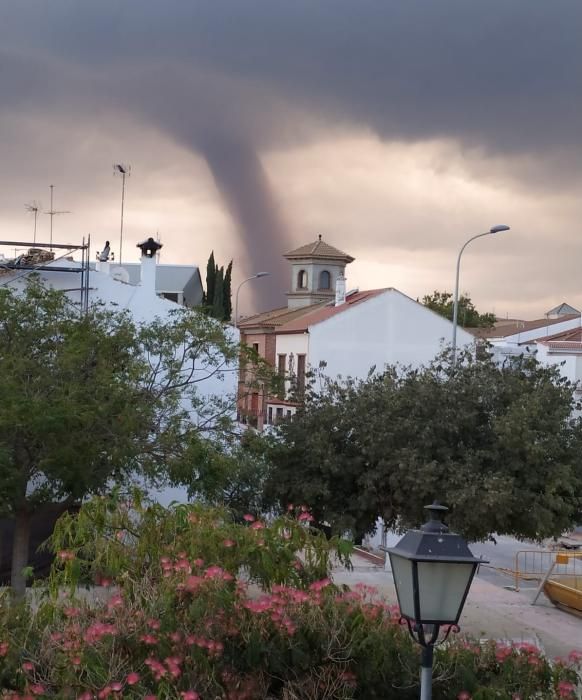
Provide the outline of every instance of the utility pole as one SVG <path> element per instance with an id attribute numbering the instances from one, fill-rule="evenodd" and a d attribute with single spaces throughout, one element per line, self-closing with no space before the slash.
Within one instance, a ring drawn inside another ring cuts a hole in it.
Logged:
<path id="1" fill-rule="evenodd" d="M 124 206 L 125 184 L 126 176 L 129 176 L 131 171 L 131 166 L 119 163 L 114 165 L 114 175 L 117 174 L 121 175 L 122 179 L 121 213 L 120 234 L 119 265 L 122 263 L 123 230 Z"/>
<path id="2" fill-rule="evenodd" d="M 37 224 L 37 219 L 38 213 L 40 208 L 38 202 L 33 202 L 30 204 L 24 204 L 27 211 L 34 214 L 34 230 L 33 243 L 36 244 Z"/>
<path id="3" fill-rule="evenodd" d="M 50 215 L 50 250 L 52 250 L 53 234 L 53 219 L 54 215 L 58 215 L 72 213 L 67 210 L 55 211 L 53 205 L 53 194 L 54 186 L 52 183 L 50 186 L 50 211 L 46 212 L 46 214 Z"/>

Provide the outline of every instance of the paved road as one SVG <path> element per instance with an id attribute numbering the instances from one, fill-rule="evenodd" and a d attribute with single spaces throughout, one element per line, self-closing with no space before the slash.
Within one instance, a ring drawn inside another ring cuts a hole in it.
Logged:
<path id="1" fill-rule="evenodd" d="M 547 549 L 534 543 L 526 541 L 519 541 L 510 537 L 502 536 L 496 538 L 495 542 L 470 543 L 470 548 L 474 555 L 488 560 L 489 564 L 480 567 L 478 577 L 500 587 L 513 587 L 515 583 L 515 578 L 510 572 L 515 570 L 517 553 L 526 550 L 530 552 L 541 552 Z M 543 558 L 539 556 L 534 557 L 528 554 L 527 562 L 521 554 L 519 566 L 523 569 L 524 565 L 532 569 L 545 570 L 549 564 L 548 557 Z M 582 559 L 569 563 L 568 573 L 582 574 Z M 395 533 L 388 533 L 387 547 L 394 546 L 402 536 Z M 537 588 L 538 582 L 534 580 L 520 580 L 520 587 L 524 589 L 531 588 Z M 567 573 L 562 569 L 557 569 L 555 573 Z"/>

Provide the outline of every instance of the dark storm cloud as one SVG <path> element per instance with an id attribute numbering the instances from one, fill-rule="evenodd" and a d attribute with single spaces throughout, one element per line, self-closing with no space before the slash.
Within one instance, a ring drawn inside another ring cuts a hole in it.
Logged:
<path id="1" fill-rule="evenodd" d="M 557 177 L 581 177 L 582 58 L 582 3 L 571 0 L 490 0 L 481 3 L 464 0 L 317 0 L 164 0 L 106 0 L 84 3 L 71 0 L 22 0 L 0 6 L 0 91 L 3 112 L 37 110 L 41 112 L 80 111 L 88 122 L 98 121 L 100 111 L 126 111 L 137 122 L 148 123 L 204 157 L 232 215 L 236 218 L 247 253 L 261 254 L 266 268 L 275 269 L 288 235 L 260 162 L 262 151 L 316 139 L 335 126 L 370 128 L 383 139 L 402 141 L 448 138 L 495 158 L 528 157 L 538 187 L 548 186 Z"/>
<path id="2" fill-rule="evenodd" d="M 222 73 L 233 79 L 263 82 L 271 96 L 300 101 L 305 108 L 369 125 L 383 137 L 421 139 L 439 136 L 461 137 L 494 150 L 535 150 L 581 142 L 579 122 L 582 111 L 582 4 L 568 0 L 491 0 L 479 3 L 455 0 L 397 2 L 360 0 L 294 0 L 290 2 L 223 0 L 76 3 L 71 1 L 25 2 L 0 13 L 5 43 L 93 68 L 100 67 L 115 81 L 117 71 L 161 61 L 201 72 Z M 204 94 L 191 95 L 191 105 L 204 108 Z M 179 91 L 180 85 L 168 71 L 165 81 Z M 230 97 L 237 108 L 236 94 Z"/>

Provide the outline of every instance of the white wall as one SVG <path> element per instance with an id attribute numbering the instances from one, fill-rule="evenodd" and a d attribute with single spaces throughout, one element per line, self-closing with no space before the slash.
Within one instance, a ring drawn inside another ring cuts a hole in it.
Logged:
<path id="1" fill-rule="evenodd" d="M 309 328 L 309 364 L 316 368 L 322 360 L 328 363 L 324 373 L 332 378 L 339 375 L 365 378 L 373 365 L 377 371 L 382 371 L 386 365 L 395 364 L 417 366 L 428 364 L 452 339 L 452 323 L 396 290 L 390 289 L 376 296 L 348 307 L 341 312 Z M 459 327 L 457 335 L 457 347 L 474 346 L 475 338 Z"/>

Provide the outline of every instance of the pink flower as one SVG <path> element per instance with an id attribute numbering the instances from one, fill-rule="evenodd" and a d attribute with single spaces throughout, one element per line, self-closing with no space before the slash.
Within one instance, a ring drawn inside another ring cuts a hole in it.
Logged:
<path id="1" fill-rule="evenodd" d="M 307 512 L 302 512 L 298 517 L 298 521 L 303 522 L 310 522 L 314 521 L 314 518 L 311 514 Z"/>
<path id="2" fill-rule="evenodd" d="M 471 700 L 471 696 L 469 692 L 467 691 L 461 691 L 458 696 L 457 695 L 458 700 Z"/>
<path id="3" fill-rule="evenodd" d="M 78 696 L 77 700 L 93 700 L 93 694 L 88 691 L 84 691 L 80 696 Z"/>
<path id="4" fill-rule="evenodd" d="M 234 547 L 236 543 L 231 539 L 227 539 L 223 541 L 223 546 L 227 548 L 229 548 Z"/>
<path id="5" fill-rule="evenodd" d="M 24 662 L 22 665 L 22 669 L 25 671 L 31 672 L 34 671 L 34 664 L 31 662 Z"/>
<path id="6" fill-rule="evenodd" d="M 259 521 L 254 521 L 250 527 L 254 530 L 260 530 L 265 528 L 265 524 Z"/>
<path id="7" fill-rule="evenodd" d="M 126 679 L 127 685 L 132 686 L 136 684 L 140 681 L 140 677 L 138 673 L 134 672 L 132 672 L 127 675 Z"/>
<path id="8" fill-rule="evenodd" d="M 62 550 L 57 553 L 58 558 L 62 561 L 69 561 L 74 559 L 76 555 L 72 552 L 67 550 Z"/>
<path id="9" fill-rule="evenodd" d="M 291 502 L 287 507 L 287 511 L 289 512 L 293 511 L 294 507 L 294 506 Z"/>
<path id="10" fill-rule="evenodd" d="M 5 656 L 8 652 L 9 647 L 9 643 L 4 641 L 5 642 L 0 642 L 0 657 L 1 657 Z"/>
<path id="11" fill-rule="evenodd" d="M 566 681 L 560 681 L 558 685 L 558 690 L 559 696 L 563 698 L 567 698 L 572 697 L 577 687 L 573 683 Z"/>
<path id="12" fill-rule="evenodd" d="M 255 519 L 253 515 L 246 513 L 243 517 L 244 520 L 248 522 L 254 522 Z"/>
<path id="13" fill-rule="evenodd" d="M 331 582 L 329 578 L 324 578 L 324 579 L 314 582 L 309 586 L 310 590 L 316 591 L 316 592 L 320 591 L 331 584 Z"/>
<path id="14" fill-rule="evenodd" d="M 45 692 L 45 687 L 39 684 L 34 684 L 29 687 L 30 692 L 34 695 L 43 695 Z"/>
<path id="15" fill-rule="evenodd" d="M 119 682 L 114 682 L 112 683 L 111 684 L 111 688 L 113 692 L 121 692 L 122 688 L 123 688 L 123 684 Z"/>
<path id="16" fill-rule="evenodd" d="M 181 695 L 184 700 L 199 700 L 199 695 L 195 691 L 189 690 L 181 692 Z"/>

